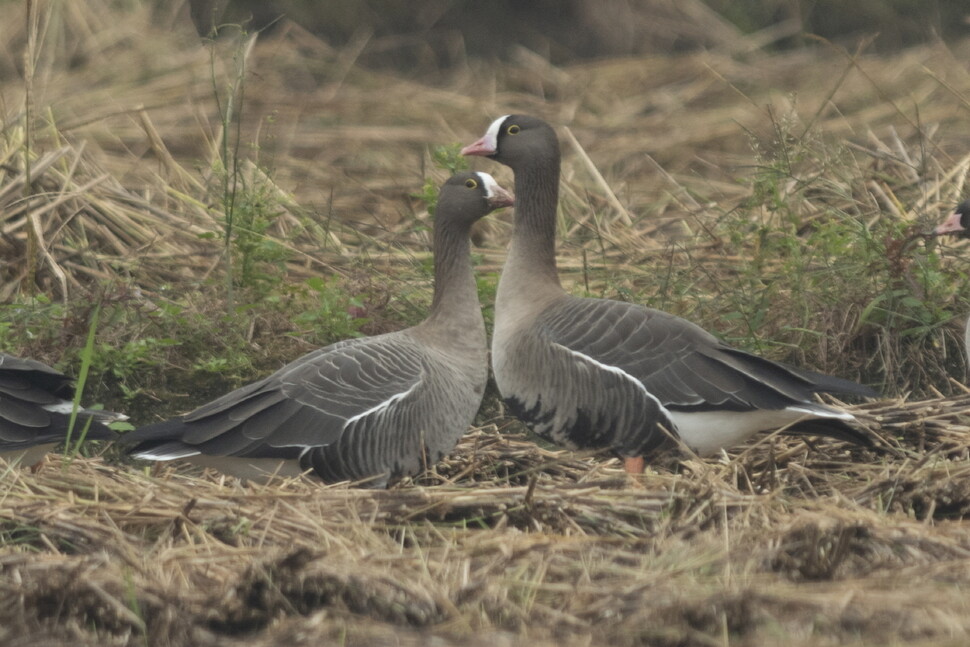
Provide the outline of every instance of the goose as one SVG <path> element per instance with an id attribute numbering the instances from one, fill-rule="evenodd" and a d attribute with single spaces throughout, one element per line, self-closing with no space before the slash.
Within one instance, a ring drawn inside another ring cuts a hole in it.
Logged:
<path id="1" fill-rule="evenodd" d="M 494 377 L 508 410 L 541 437 L 572 449 L 608 449 L 624 458 L 624 468 L 633 474 L 643 471 L 645 457 L 674 437 L 703 457 L 740 443 L 757 432 L 784 428 L 789 433 L 810 433 L 871 445 L 869 437 L 854 427 L 851 413 L 814 402 L 813 395 L 820 392 L 875 396 L 873 389 L 843 379 L 782 365 L 728 346 L 697 325 L 670 314 L 631 303 L 569 295 L 560 284 L 556 267 L 555 240 L 561 154 L 556 133 L 546 122 L 532 116 L 506 115 L 493 121 L 483 137 L 462 149 L 462 154 L 487 157 L 513 169 L 516 203 L 511 243 L 497 289 L 491 359 Z"/>
<path id="2" fill-rule="evenodd" d="M 386 487 L 406 476 L 417 474 L 452 450 L 480 408 L 487 379 L 486 335 L 471 262 L 469 233 L 473 224 L 492 210 L 513 204 L 513 196 L 499 186 L 489 174 L 465 172 L 454 175 L 442 187 L 436 209 L 433 241 L 434 261 L 434 293 L 428 317 L 415 327 L 376 336 L 344 340 L 305 355 L 266 378 L 229 393 L 181 417 L 148 425 L 126 435 L 130 456 L 155 461 L 183 459 L 245 479 L 264 480 L 274 474 L 294 476 L 310 471 L 325 482 L 358 481 L 369 487 Z"/>
<path id="3" fill-rule="evenodd" d="M 970 237 L 970 200 L 965 200 L 958 205 L 951 214 L 946 217 L 944 221 L 935 228 L 933 233 L 937 235 L 951 234 L 958 237 L 966 238 Z M 970 364 L 970 319 L 968 319 L 965 329 L 965 352 L 967 356 L 968 364 Z"/>
<path id="4" fill-rule="evenodd" d="M 37 465 L 47 453 L 67 440 L 75 393 L 71 378 L 41 362 L 0 353 L 0 457 L 8 463 L 16 462 L 25 465 Z M 113 412 L 78 408 L 70 440 L 76 441 L 84 435 L 85 440 L 114 440 L 117 434 L 106 426 L 107 421 L 127 419 L 124 415 Z M 90 422 L 86 434 L 83 429 Z"/>

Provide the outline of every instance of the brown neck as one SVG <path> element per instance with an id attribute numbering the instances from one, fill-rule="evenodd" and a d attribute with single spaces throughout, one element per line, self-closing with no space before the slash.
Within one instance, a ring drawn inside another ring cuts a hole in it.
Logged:
<path id="1" fill-rule="evenodd" d="M 556 264 L 556 233 L 560 167 L 558 155 L 553 158 L 534 160 L 515 169 L 515 188 L 516 202 L 513 234 L 506 269 L 503 274 L 513 268 L 517 276 L 534 285 L 541 284 L 560 286 Z"/>
<path id="2" fill-rule="evenodd" d="M 429 316 L 424 323 L 425 327 L 447 326 L 462 330 L 467 329 L 474 331 L 480 327 L 484 335 L 484 328 L 471 259 L 471 250 L 468 226 L 439 221 L 434 228 L 434 294 Z"/>

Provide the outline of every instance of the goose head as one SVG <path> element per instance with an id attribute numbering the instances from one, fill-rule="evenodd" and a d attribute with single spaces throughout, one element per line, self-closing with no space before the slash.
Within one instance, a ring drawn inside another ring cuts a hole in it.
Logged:
<path id="1" fill-rule="evenodd" d="M 453 223 L 469 227 L 476 221 L 495 209 L 514 205 L 514 196 L 498 184 L 490 174 L 483 172 L 462 172 L 454 175 L 443 185 L 439 195 L 436 212 L 439 225 L 442 218 L 448 218 Z"/>
<path id="2" fill-rule="evenodd" d="M 555 132 L 548 123 L 535 117 L 524 115 L 505 115 L 493 121 L 483 137 L 462 149 L 461 154 L 487 157 L 514 169 L 519 168 L 526 164 L 539 163 L 554 159 L 558 162 L 560 154 L 558 139 Z"/>
<path id="3" fill-rule="evenodd" d="M 970 237 L 970 200 L 966 200 L 958 205 L 952 213 L 939 225 L 934 229 L 933 233 L 937 235 L 949 234 L 961 237 Z"/>

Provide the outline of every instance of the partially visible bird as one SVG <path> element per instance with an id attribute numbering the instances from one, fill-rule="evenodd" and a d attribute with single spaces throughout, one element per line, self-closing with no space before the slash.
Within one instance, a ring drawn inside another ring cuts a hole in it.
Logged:
<path id="1" fill-rule="evenodd" d="M 941 235 L 949 234 L 963 238 L 970 238 L 970 200 L 965 200 L 958 205 L 934 230 L 934 234 Z M 968 319 L 965 329 L 965 351 L 967 358 L 968 364 L 970 364 L 970 319 Z"/>
<path id="2" fill-rule="evenodd" d="M 107 421 L 126 419 L 124 415 L 113 412 L 79 408 L 76 413 L 75 424 L 68 438 L 75 391 L 71 378 L 40 362 L 0 353 L 0 456 L 9 463 L 16 462 L 26 465 L 35 465 L 51 450 L 69 439 L 74 442 L 82 438 L 86 440 L 114 440 L 117 434 L 106 426 Z"/>
<path id="3" fill-rule="evenodd" d="M 944 220 L 943 222 L 934 229 L 934 233 L 938 235 L 947 234 L 952 234 L 959 237 L 970 237 L 970 200 L 965 200 L 958 205 Z"/>
<path id="4" fill-rule="evenodd" d="M 310 470 L 323 481 L 365 481 L 369 487 L 383 487 L 432 465 L 454 448 L 480 408 L 487 377 L 485 330 L 471 261 L 469 233 L 473 224 L 494 209 L 511 205 L 514 199 L 486 173 L 459 173 L 444 183 L 436 207 L 434 229 L 434 294 L 429 316 L 415 327 L 378 336 L 341 341 L 305 355 L 264 379 L 223 396 L 179 418 L 148 425 L 126 435 L 124 442 L 132 444 L 129 454 L 146 460 L 184 459 L 244 478 L 261 479 L 273 474 L 292 476 Z"/>
<path id="5" fill-rule="evenodd" d="M 561 286 L 557 273 L 555 244 L 560 166 L 558 136 L 544 120 L 524 115 L 506 115 L 495 120 L 480 139 L 463 149 L 462 154 L 483 156 L 509 166 L 514 172 L 516 201 L 512 239 L 497 291 L 492 352 L 493 374 L 510 411 L 540 436 L 573 449 L 609 448 L 625 459 L 628 472 L 642 471 L 644 458 L 673 435 L 698 454 L 707 455 L 735 446 L 759 431 L 784 429 L 786 433 L 825 435 L 862 444 L 872 444 L 867 435 L 853 426 L 854 417 L 846 411 L 815 402 L 814 394 L 824 392 L 875 397 L 874 390 L 847 380 L 787 366 L 732 348 L 691 322 L 657 310 L 626 302 L 570 296 Z"/>

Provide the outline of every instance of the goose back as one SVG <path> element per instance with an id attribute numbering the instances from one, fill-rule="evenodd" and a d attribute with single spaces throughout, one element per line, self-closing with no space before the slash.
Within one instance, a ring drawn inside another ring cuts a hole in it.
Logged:
<path id="1" fill-rule="evenodd" d="M 471 225 L 493 209 L 512 204 L 512 198 L 485 173 L 463 173 L 452 177 L 441 190 L 435 224 L 435 295 L 428 318 L 413 328 L 387 334 L 338 342 L 294 361 L 267 378 L 230 393 L 182 417 L 146 426 L 128 435 L 132 456 L 152 460 L 186 459 L 245 478 L 264 478 L 270 474 L 294 475 L 309 471 L 327 481 L 366 481 L 365 485 L 383 487 L 405 476 L 418 473 L 451 451 L 479 409 L 487 377 L 485 330 L 471 264 L 469 234 Z"/>
<path id="2" fill-rule="evenodd" d="M 292 477 L 309 469 L 328 482 L 372 479 L 370 486 L 383 486 L 437 461 L 452 449 L 475 415 L 482 398 L 486 376 L 483 332 L 479 343 L 480 351 L 458 357 L 434 350 L 416 340 L 409 330 L 372 337 L 340 342 L 302 357 L 261 381 L 217 399 L 181 418 L 144 427 L 128 440 L 139 442 L 129 453 L 138 458 L 153 460 L 186 459 L 245 478 L 259 478 L 274 473 Z"/>
<path id="3" fill-rule="evenodd" d="M 865 443 L 865 436 L 845 423 L 852 417 L 811 401 L 816 392 L 835 392 L 871 396 L 872 390 L 847 380 L 796 369 L 727 346 L 696 325 L 666 313 L 626 302 L 565 296 L 536 315 L 532 324 L 493 344 L 493 361 L 496 381 L 512 413 L 529 424 L 541 436 L 571 448 L 610 447 L 623 456 L 643 456 L 668 443 L 674 431 L 690 448 L 704 456 L 742 441 L 751 434 L 751 428 L 768 429 L 794 425 L 793 432 L 804 431 L 800 421 L 823 417 L 836 437 Z"/>
<path id="4" fill-rule="evenodd" d="M 517 199 L 513 235 L 497 292 L 492 352 L 494 379 L 511 411 L 541 436 L 571 448 L 609 448 L 626 457 L 642 456 L 676 437 L 704 455 L 738 444 L 757 431 L 784 428 L 793 433 L 828 431 L 826 435 L 868 444 L 870 438 L 852 426 L 851 414 L 812 401 L 818 391 L 874 396 L 873 390 L 846 380 L 792 368 L 731 348 L 691 322 L 656 310 L 612 300 L 575 298 L 564 292 L 556 277 L 555 235 L 560 155 L 555 131 L 541 119 L 522 115 L 510 115 L 494 120 L 482 138 L 462 150 L 464 154 L 486 156 L 513 168 Z"/>

